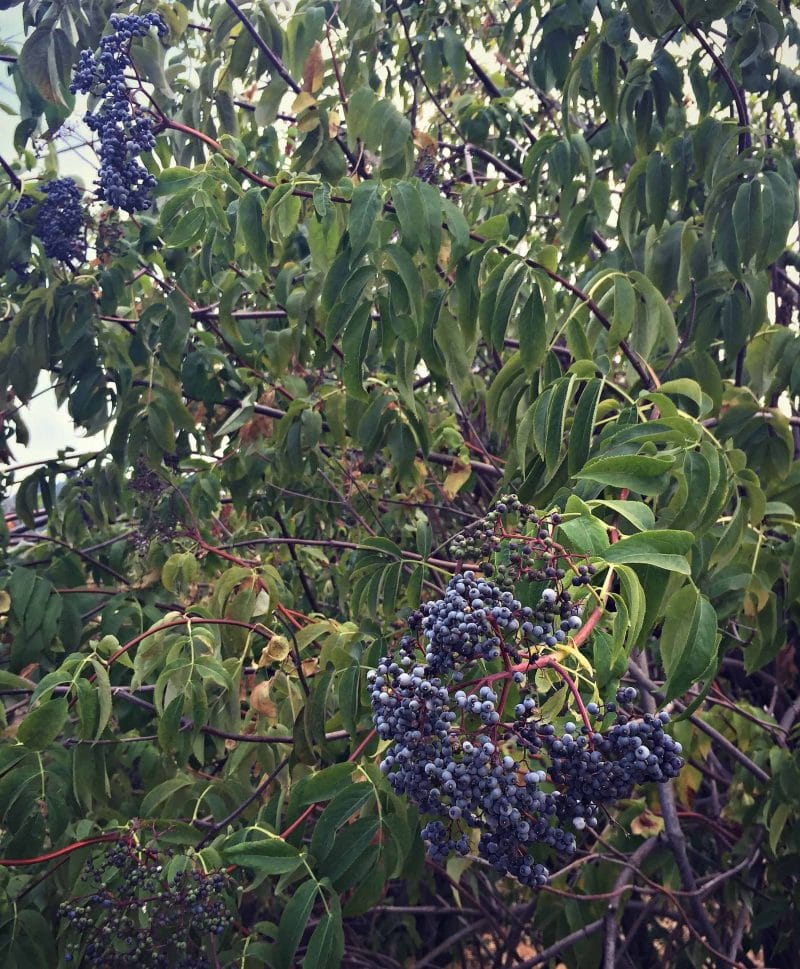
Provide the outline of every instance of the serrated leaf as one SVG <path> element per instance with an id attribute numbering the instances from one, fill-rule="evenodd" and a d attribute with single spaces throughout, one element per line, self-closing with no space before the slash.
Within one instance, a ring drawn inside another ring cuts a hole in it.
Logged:
<path id="1" fill-rule="evenodd" d="M 273 953 L 274 969 L 292 969 L 296 953 L 312 911 L 318 892 L 317 884 L 313 881 L 309 880 L 294 888 L 293 892 L 282 913 Z"/>
<path id="2" fill-rule="evenodd" d="M 668 600 L 660 641 L 661 656 L 667 678 L 666 687 L 667 700 L 681 695 L 699 679 L 714 659 L 720 638 L 717 629 L 717 616 L 709 601 L 698 593 L 694 586 L 688 584 Z"/>
<path id="3" fill-rule="evenodd" d="M 367 246 L 371 232 L 382 207 L 381 187 L 378 182 L 370 180 L 360 184 L 354 189 L 351 202 L 348 229 L 351 252 L 351 265 Z"/>
<path id="4" fill-rule="evenodd" d="M 58 697 L 41 703 L 24 717 L 17 730 L 17 740 L 33 751 L 43 751 L 58 737 L 66 724 L 69 711 L 67 697 Z"/>
<path id="5" fill-rule="evenodd" d="M 606 552 L 604 557 L 609 563 L 644 564 L 686 575 L 690 575 L 690 566 L 685 557 L 694 543 L 694 537 L 691 532 L 669 529 L 644 531 L 621 539 Z"/>
<path id="6" fill-rule="evenodd" d="M 223 854 L 227 862 L 268 874 L 282 874 L 293 871 L 302 864 L 302 857 L 299 850 L 277 836 L 273 838 L 247 841 L 225 847 Z"/>

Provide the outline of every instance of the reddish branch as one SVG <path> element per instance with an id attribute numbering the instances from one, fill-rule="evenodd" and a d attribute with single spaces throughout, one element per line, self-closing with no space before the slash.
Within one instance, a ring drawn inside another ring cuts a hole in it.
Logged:
<path id="1" fill-rule="evenodd" d="M 0 858 L 0 867 L 9 867 L 24 866 L 48 862 L 63 857 L 83 848 L 98 843 L 118 842 L 127 836 L 123 833 L 118 834 L 108 834 L 82 840 L 45 854 L 25 859 L 14 859 Z"/>

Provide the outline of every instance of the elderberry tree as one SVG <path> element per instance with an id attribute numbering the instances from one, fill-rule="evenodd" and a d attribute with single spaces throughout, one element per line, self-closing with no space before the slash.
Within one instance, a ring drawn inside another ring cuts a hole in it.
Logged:
<path id="1" fill-rule="evenodd" d="M 412 964 L 718 967 L 790 964 L 795 956 L 799 890 L 800 373 L 798 223 L 799 13 L 787 0 L 497 0 L 436 4 L 399 0 L 167 2 L 8 0 L 0 60 L 9 137 L 0 153 L 0 958 L 2 967 L 190 963 L 224 969 L 393 969 Z M 75 433 L 51 431 L 57 406 Z"/>

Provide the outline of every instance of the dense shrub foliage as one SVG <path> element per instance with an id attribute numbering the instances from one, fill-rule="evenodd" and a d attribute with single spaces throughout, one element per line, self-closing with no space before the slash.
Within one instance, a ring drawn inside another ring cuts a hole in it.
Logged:
<path id="1" fill-rule="evenodd" d="M 800 16 L 783 0 L 537 0 L 436 3 L 365 0 L 137 5 L 99 0 L 10 0 L 1 5 L 24 22 L 24 39 L 0 51 L 18 100 L 0 185 L 0 483 L 8 512 L 0 531 L 0 960 L 3 966 L 369 967 L 430 966 L 787 966 L 796 961 L 800 847 L 797 630 L 800 617 L 800 259 L 797 254 Z M 49 460 L 26 460 L 25 404 L 46 391 L 91 438 L 83 450 L 52 440 Z"/>

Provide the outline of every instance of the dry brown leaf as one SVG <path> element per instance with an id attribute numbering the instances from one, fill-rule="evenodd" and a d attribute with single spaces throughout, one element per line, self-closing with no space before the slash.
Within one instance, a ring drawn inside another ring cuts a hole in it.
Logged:
<path id="1" fill-rule="evenodd" d="M 277 713 L 277 707 L 270 697 L 270 681 L 258 683 L 250 694 L 250 706 L 253 711 L 272 720 L 276 719 Z"/>
<path id="2" fill-rule="evenodd" d="M 318 90 L 322 86 L 324 74 L 324 59 L 320 42 L 316 41 L 310 50 L 304 65 L 303 72 L 303 76 L 302 91 L 312 93 Z"/>

